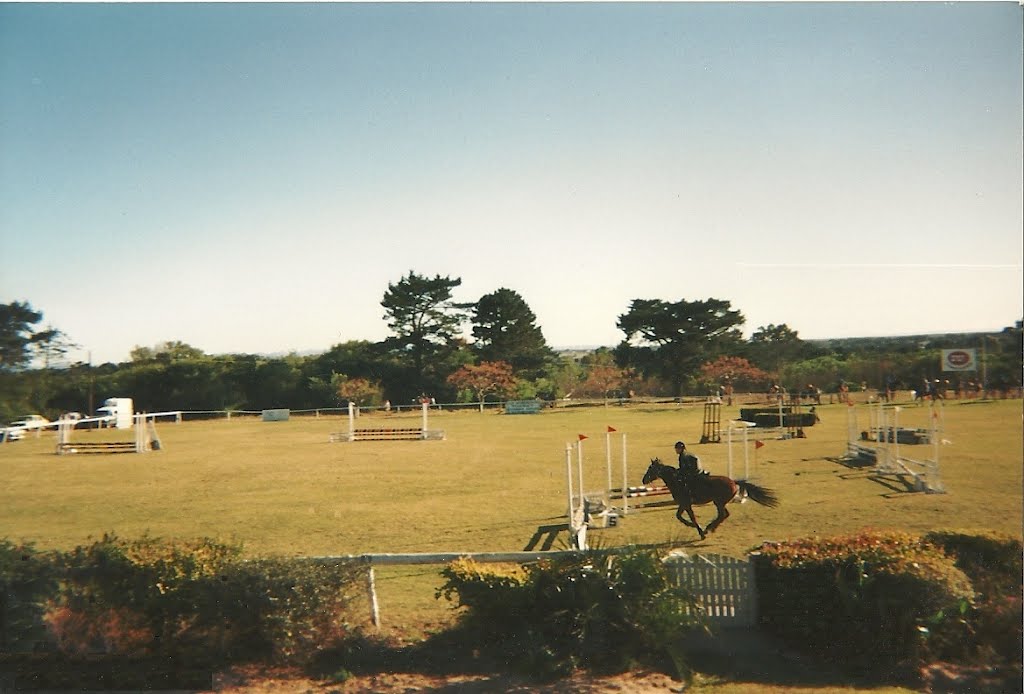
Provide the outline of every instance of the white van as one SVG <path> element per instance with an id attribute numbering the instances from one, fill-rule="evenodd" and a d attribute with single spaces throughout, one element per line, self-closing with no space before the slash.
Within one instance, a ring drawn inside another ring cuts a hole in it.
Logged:
<path id="1" fill-rule="evenodd" d="M 132 398 L 107 398 L 102 407 L 96 408 L 101 417 L 106 417 L 107 425 L 120 429 L 130 429 L 133 424 L 133 419 L 134 411 Z"/>

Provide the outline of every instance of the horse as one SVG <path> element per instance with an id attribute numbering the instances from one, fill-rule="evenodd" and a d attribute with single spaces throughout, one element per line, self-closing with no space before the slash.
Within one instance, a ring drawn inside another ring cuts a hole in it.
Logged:
<path id="1" fill-rule="evenodd" d="M 693 480 L 690 489 L 682 480 L 679 469 L 662 463 L 659 458 L 654 458 L 643 478 L 643 484 L 646 485 L 659 478 L 663 480 L 675 501 L 679 504 L 676 515 L 678 521 L 688 526 L 696 528 L 702 539 L 715 530 L 730 514 L 725 506 L 739 494 L 769 508 L 776 508 L 780 503 L 774 491 L 744 480 L 734 480 L 726 476 L 702 474 Z M 714 502 L 718 512 L 717 516 L 704 530 L 699 526 L 693 511 L 692 505 L 702 505 Z M 689 522 L 683 516 L 684 510 L 689 515 Z"/>

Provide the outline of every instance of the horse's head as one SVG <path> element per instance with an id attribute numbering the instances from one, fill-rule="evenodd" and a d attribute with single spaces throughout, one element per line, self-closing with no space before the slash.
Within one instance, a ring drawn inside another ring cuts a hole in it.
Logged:
<path id="1" fill-rule="evenodd" d="M 642 479 L 642 483 L 645 485 L 649 484 L 660 477 L 663 467 L 664 467 L 659 458 L 655 458 L 651 460 L 650 465 Z"/>

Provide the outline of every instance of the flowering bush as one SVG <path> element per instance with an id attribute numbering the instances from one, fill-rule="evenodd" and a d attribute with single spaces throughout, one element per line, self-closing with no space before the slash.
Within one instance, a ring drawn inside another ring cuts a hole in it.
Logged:
<path id="1" fill-rule="evenodd" d="M 9 543 L 0 544 L 0 633 L 3 650 L 25 652 L 47 639 L 59 653 L 77 657 L 95 653 L 139 658 L 157 655 L 206 662 L 229 659 L 267 658 L 282 661 L 305 661 L 349 634 L 350 608 L 361 594 L 365 567 L 342 562 L 329 566 L 291 559 L 242 560 L 240 548 L 208 540 L 166 541 L 149 538 L 127 542 L 109 535 L 91 544 L 65 553 L 37 554 Z"/>

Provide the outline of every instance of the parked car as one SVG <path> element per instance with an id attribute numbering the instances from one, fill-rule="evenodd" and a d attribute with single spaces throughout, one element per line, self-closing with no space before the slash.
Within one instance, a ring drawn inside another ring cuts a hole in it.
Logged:
<path id="1" fill-rule="evenodd" d="M 5 432 L 5 440 L 19 440 L 25 437 L 26 432 L 42 429 L 52 425 L 50 421 L 38 414 L 30 414 L 8 425 Z"/>
<path id="2" fill-rule="evenodd" d="M 47 419 L 37 414 L 30 414 L 25 416 L 21 419 L 11 424 L 11 426 L 18 426 L 28 430 L 41 429 L 51 425 L 51 422 Z"/>

